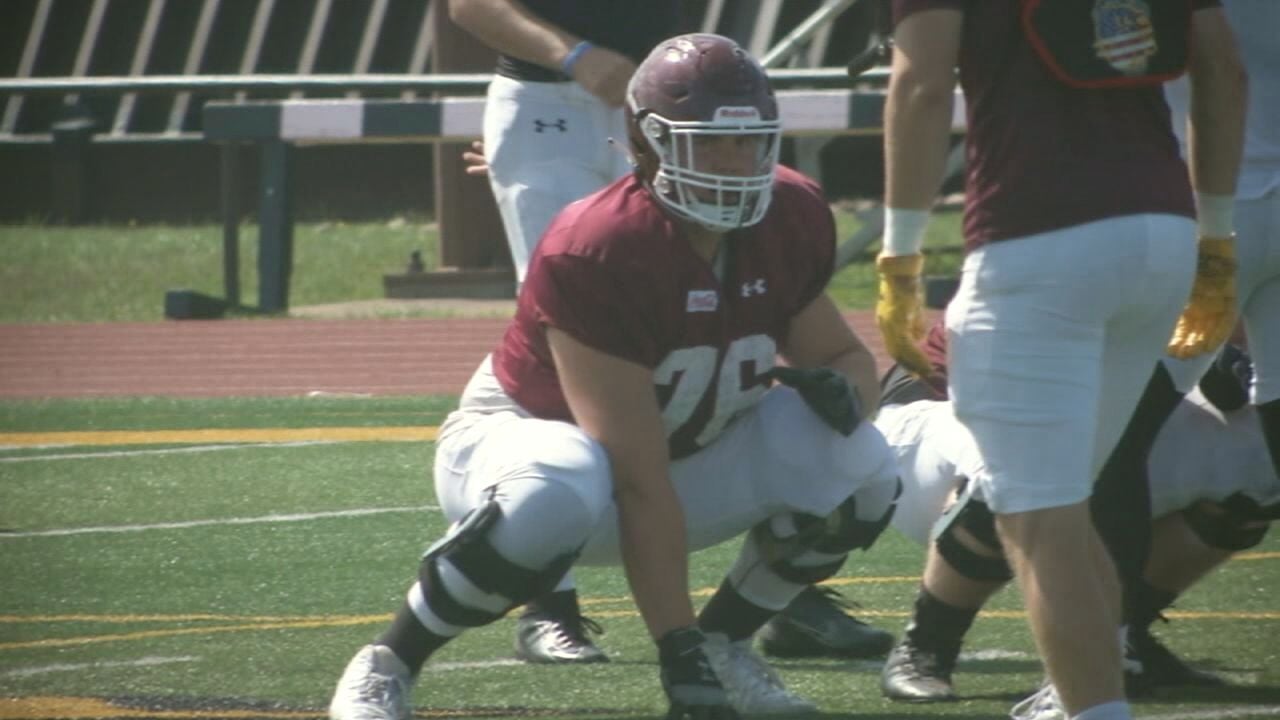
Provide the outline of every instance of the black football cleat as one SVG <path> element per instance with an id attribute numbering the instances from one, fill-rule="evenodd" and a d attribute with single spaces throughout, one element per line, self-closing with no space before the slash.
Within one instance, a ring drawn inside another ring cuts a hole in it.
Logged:
<path id="1" fill-rule="evenodd" d="M 1125 665 L 1125 681 L 1127 693 L 1132 696 L 1141 696 L 1159 687 L 1218 687 L 1227 685 L 1226 680 L 1215 674 L 1194 668 L 1182 660 L 1147 630 L 1130 630 L 1127 635 Z"/>
<path id="2" fill-rule="evenodd" d="M 894 638 L 891 633 L 871 626 L 849 615 L 844 609 L 851 604 L 836 591 L 827 587 L 809 586 L 798 595 L 787 608 L 773 617 L 758 633 L 762 652 L 768 656 L 789 658 L 800 657 L 872 658 L 882 656 L 893 646 Z"/>
<path id="3" fill-rule="evenodd" d="M 891 700 L 903 702 L 924 703 L 956 701 L 958 697 L 953 687 L 951 678 L 958 654 L 958 647 L 954 652 L 925 650 L 914 645 L 909 638 L 904 637 L 890 652 L 882 671 L 880 685 L 882 695 Z"/>

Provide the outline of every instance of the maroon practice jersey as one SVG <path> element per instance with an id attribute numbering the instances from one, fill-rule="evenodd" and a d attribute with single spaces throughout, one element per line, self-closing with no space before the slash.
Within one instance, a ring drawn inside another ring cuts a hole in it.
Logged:
<path id="1" fill-rule="evenodd" d="M 835 229 L 832 214 L 817 184 L 797 172 L 779 167 L 769 211 L 759 224 L 727 234 L 719 252 L 728 254 L 722 283 L 711 265 L 693 251 L 679 224 L 660 207 L 643 184 L 632 174 L 565 208 L 551 224 L 534 253 L 513 320 L 493 356 L 494 371 L 506 394 L 536 417 L 572 421 L 546 340 L 545 326 L 556 327 L 596 350 L 651 368 L 673 458 L 683 457 L 710 443 L 730 421 L 760 400 L 768 384 L 760 375 L 771 368 L 793 317 L 822 293 L 834 270 Z"/>
<path id="2" fill-rule="evenodd" d="M 1019 0 L 892 0 L 895 22 L 921 10 L 948 9 L 964 11 L 959 68 L 967 115 L 966 207 L 964 229 L 967 247 L 1054 230 L 1116 216 L 1151 212 L 1194 217 L 1190 180 L 1171 127 L 1170 114 L 1160 86 L 1098 90 L 1071 88 L 1055 78 L 1035 53 L 1019 23 Z M 1217 4 L 1217 0 L 1193 0 L 1194 10 Z"/>
<path id="3" fill-rule="evenodd" d="M 919 377 L 908 371 L 897 363 L 893 364 L 881 380 L 881 405 L 910 403 L 919 400 L 944 400 L 948 398 L 947 381 L 947 336 L 944 322 L 940 320 L 930 327 L 923 341 L 920 345 L 920 349 L 930 364 L 933 372 L 927 377 Z"/>

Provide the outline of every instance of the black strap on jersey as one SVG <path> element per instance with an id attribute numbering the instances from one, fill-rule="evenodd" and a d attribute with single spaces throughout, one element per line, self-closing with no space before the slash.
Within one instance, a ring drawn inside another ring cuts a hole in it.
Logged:
<path id="1" fill-rule="evenodd" d="M 1053 76 L 1070 87 L 1090 89 L 1120 88 L 1158 85 L 1185 73 L 1190 52 L 1191 0 L 1019 0 L 1022 28 L 1032 48 Z"/>

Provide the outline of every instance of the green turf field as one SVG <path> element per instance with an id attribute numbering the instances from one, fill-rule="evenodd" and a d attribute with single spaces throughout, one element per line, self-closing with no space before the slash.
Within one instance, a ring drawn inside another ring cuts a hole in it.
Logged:
<path id="1" fill-rule="evenodd" d="M 0 323 L 162 321 L 165 291 L 184 288 L 219 297 L 223 295 L 221 226 L 212 225 L 66 226 L 0 225 L 0 289 Z M 437 264 L 438 227 L 430 221 L 398 218 L 379 223 L 310 222 L 297 224 L 290 292 L 290 307 L 384 298 L 383 275 L 402 272 L 411 252 L 419 249 L 429 270 Z M 867 309 L 874 305 L 878 285 L 871 259 L 879 246 L 877 241 L 834 276 L 829 292 L 844 309 Z M 926 242 L 926 274 L 955 274 L 960 262 L 959 213 L 952 208 L 937 212 Z M 249 307 L 257 304 L 257 225 L 247 224 L 242 228 L 239 251 L 242 302 Z M 860 224 L 848 204 L 835 205 L 839 241 L 854 235 Z M 440 314 L 440 310 L 424 310 L 421 314 Z"/>
<path id="2" fill-rule="evenodd" d="M 443 528 L 428 475 L 434 447 L 429 440 L 351 441 L 348 437 L 428 437 L 452 402 L 450 398 L 203 400 L 150 399 L 0 403 L 0 666 L 0 718 L 299 718 L 320 716 L 349 655 L 381 631 L 415 574 L 419 551 Z M 654 655 L 619 571 L 586 568 L 578 574 L 586 612 L 608 630 L 599 641 L 614 661 L 586 668 L 527 666 L 512 661 L 510 619 L 470 634 L 441 652 L 422 675 L 415 696 L 419 717 L 660 718 L 663 712 Z M 1188 658 L 1231 679 L 1236 686 L 1214 691 L 1169 691 L 1136 705 L 1139 717 L 1185 720 L 1280 716 L 1280 541 L 1274 533 L 1262 546 L 1235 559 L 1183 599 L 1159 634 Z M 1040 678 L 1016 594 L 1007 591 L 977 620 L 956 678 L 964 702 L 941 706 L 901 706 L 879 698 L 877 662 L 801 660 L 776 663 L 789 685 L 818 701 L 825 718 L 998 718 Z M 871 552 L 857 555 L 832 584 L 862 605 L 857 615 L 897 634 L 905 621 L 921 567 L 921 549 L 890 531 Z M 725 546 L 698 554 L 690 565 L 699 602 L 705 601 L 735 552 Z M 188 430 L 224 429 L 217 443 L 198 440 Z M 124 436 L 104 434 L 111 430 L 155 431 Z"/>

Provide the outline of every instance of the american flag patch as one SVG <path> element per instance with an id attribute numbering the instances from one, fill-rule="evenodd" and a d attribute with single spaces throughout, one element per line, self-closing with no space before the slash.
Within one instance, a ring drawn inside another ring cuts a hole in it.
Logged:
<path id="1" fill-rule="evenodd" d="M 1155 35 L 1151 20 L 1149 7 L 1141 0 L 1097 0 L 1093 12 L 1096 36 L 1094 46 L 1097 56 L 1125 75 L 1135 75 L 1145 71 L 1149 58 L 1157 52 Z"/>
<path id="2" fill-rule="evenodd" d="M 714 312 L 718 306 L 718 295 L 716 290 L 690 290 L 687 297 L 686 312 Z"/>

